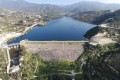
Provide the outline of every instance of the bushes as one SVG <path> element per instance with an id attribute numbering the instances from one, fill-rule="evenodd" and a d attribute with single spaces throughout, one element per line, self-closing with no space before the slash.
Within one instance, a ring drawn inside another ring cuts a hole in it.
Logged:
<path id="1" fill-rule="evenodd" d="M 83 56 L 82 55 L 81 60 L 85 58 L 85 57 L 89 57 L 85 59 L 88 59 L 84 61 L 87 61 L 87 64 L 85 65 L 88 67 L 83 70 L 84 73 L 82 73 L 90 79 L 92 77 L 89 75 L 91 72 L 92 69 L 92 73 L 95 75 L 91 76 L 95 78 L 95 80 L 102 80 L 106 79 L 110 80 L 115 79 L 115 80 L 120 78 L 120 75 L 114 71 L 111 67 L 109 67 L 110 64 L 114 64 L 110 66 L 114 67 L 113 68 L 116 66 L 117 70 L 120 71 L 119 67 L 120 65 L 118 59 L 120 58 L 115 58 L 116 55 L 120 57 L 119 55 L 120 49 L 120 44 L 114 43 L 116 44 L 110 44 L 102 46 L 96 46 L 96 48 L 93 46 L 86 44 L 85 47 L 85 52 Z M 115 59 L 117 60 L 116 63 L 114 63 Z"/>
<path id="2" fill-rule="evenodd" d="M 84 36 L 89 39 L 97 34 L 97 33 L 102 31 L 100 27 L 98 26 L 95 27 L 86 32 Z"/>

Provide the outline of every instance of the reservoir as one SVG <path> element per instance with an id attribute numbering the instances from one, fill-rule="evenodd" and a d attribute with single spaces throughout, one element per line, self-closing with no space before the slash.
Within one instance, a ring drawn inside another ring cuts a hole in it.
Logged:
<path id="1" fill-rule="evenodd" d="M 90 29 L 94 27 L 95 27 L 95 25 L 86 23 L 85 22 L 81 22 L 76 20 L 69 17 L 63 17 L 61 18 L 49 21 L 48 20 L 48 24 L 44 26 L 37 26 L 32 30 L 25 35 L 16 39 L 9 43 L 15 43 L 20 42 L 20 41 L 25 39 L 33 41 L 75 41 L 86 40 L 86 39 L 83 35 Z"/>

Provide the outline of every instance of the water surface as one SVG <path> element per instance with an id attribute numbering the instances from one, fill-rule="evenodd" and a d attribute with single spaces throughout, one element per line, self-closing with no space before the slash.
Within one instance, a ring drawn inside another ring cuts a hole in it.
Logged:
<path id="1" fill-rule="evenodd" d="M 13 40 L 11 43 L 21 42 L 19 41 L 26 39 L 33 41 L 75 41 L 86 40 L 86 39 L 83 35 L 90 29 L 96 26 L 94 25 L 83 22 L 78 21 L 74 19 L 67 17 L 63 17 L 58 19 L 57 19 L 47 22 L 49 23 L 45 26 L 39 26 L 35 27 L 32 31 L 29 32 L 25 35 L 16 39 L 17 40 Z"/>

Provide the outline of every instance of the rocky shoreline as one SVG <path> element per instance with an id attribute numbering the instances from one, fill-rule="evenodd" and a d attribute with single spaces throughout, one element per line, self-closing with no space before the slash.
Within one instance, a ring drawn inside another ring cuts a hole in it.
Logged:
<path id="1" fill-rule="evenodd" d="M 40 23 L 35 23 L 31 26 L 26 28 L 22 33 L 12 32 L 6 33 L 8 32 L 1 34 L 0 35 L 0 39 L 1 37 L 0 41 L 0 45 L 6 44 L 12 40 L 22 36 L 29 32 L 30 31 L 35 27 L 38 25 L 40 26 Z M 46 22 L 44 25 L 42 22 L 41 26 L 46 25 Z"/>

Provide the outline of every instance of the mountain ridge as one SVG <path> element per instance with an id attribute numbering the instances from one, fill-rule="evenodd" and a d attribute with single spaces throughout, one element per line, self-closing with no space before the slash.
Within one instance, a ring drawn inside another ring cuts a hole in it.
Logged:
<path id="1" fill-rule="evenodd" d="M 26 10 L 28 9 L 28 11 L 30 7 L 31 9 L 35 7 L 36 8 L 40 8 L 48 5 L 50 9 L 51 7 L 54 8 L 51 6 L 55 6 L 55 8 L 58 7 L 59 9 L 63 9 L 65 11 L 74 12 L 75 13 L 79 12 L 92 11 L 104 10 L 113 9 L 120 9 L 120 4 L 114 4 L 116 3 L 112 4 L 107 4 L 96 1 L 94 2 L 93 0 L 92 2 L 88 1 L 83 1 L 69 5 L 63 5 L 65 6 L 61 5 L 63 6 L 58 5 L 48 4 L 43 4 L 31 3 L 24 0 L 3 0 L 5 1 L 1 0 L 0 3 L 0 7 L 3 8 L 11 9 L 18 10 L 18 11 L 21 10 L 27 9 Z"/>
<path id="2" fill-rule="evenodd" d="M 115 9 L 120 9 L 120 4 L 110 4 L 102 3 L 97 1 L 93 2 L 86 1 L 82 1 L 82 2 L 75 3 L 75 4 L 65 6 L 67 7 L 68 10 L 69 8 L 69 11 L 77 13 L 80 12 L 91 11 L 95 11 L 106 10 L 113 9 L 117 10 Z"/>

